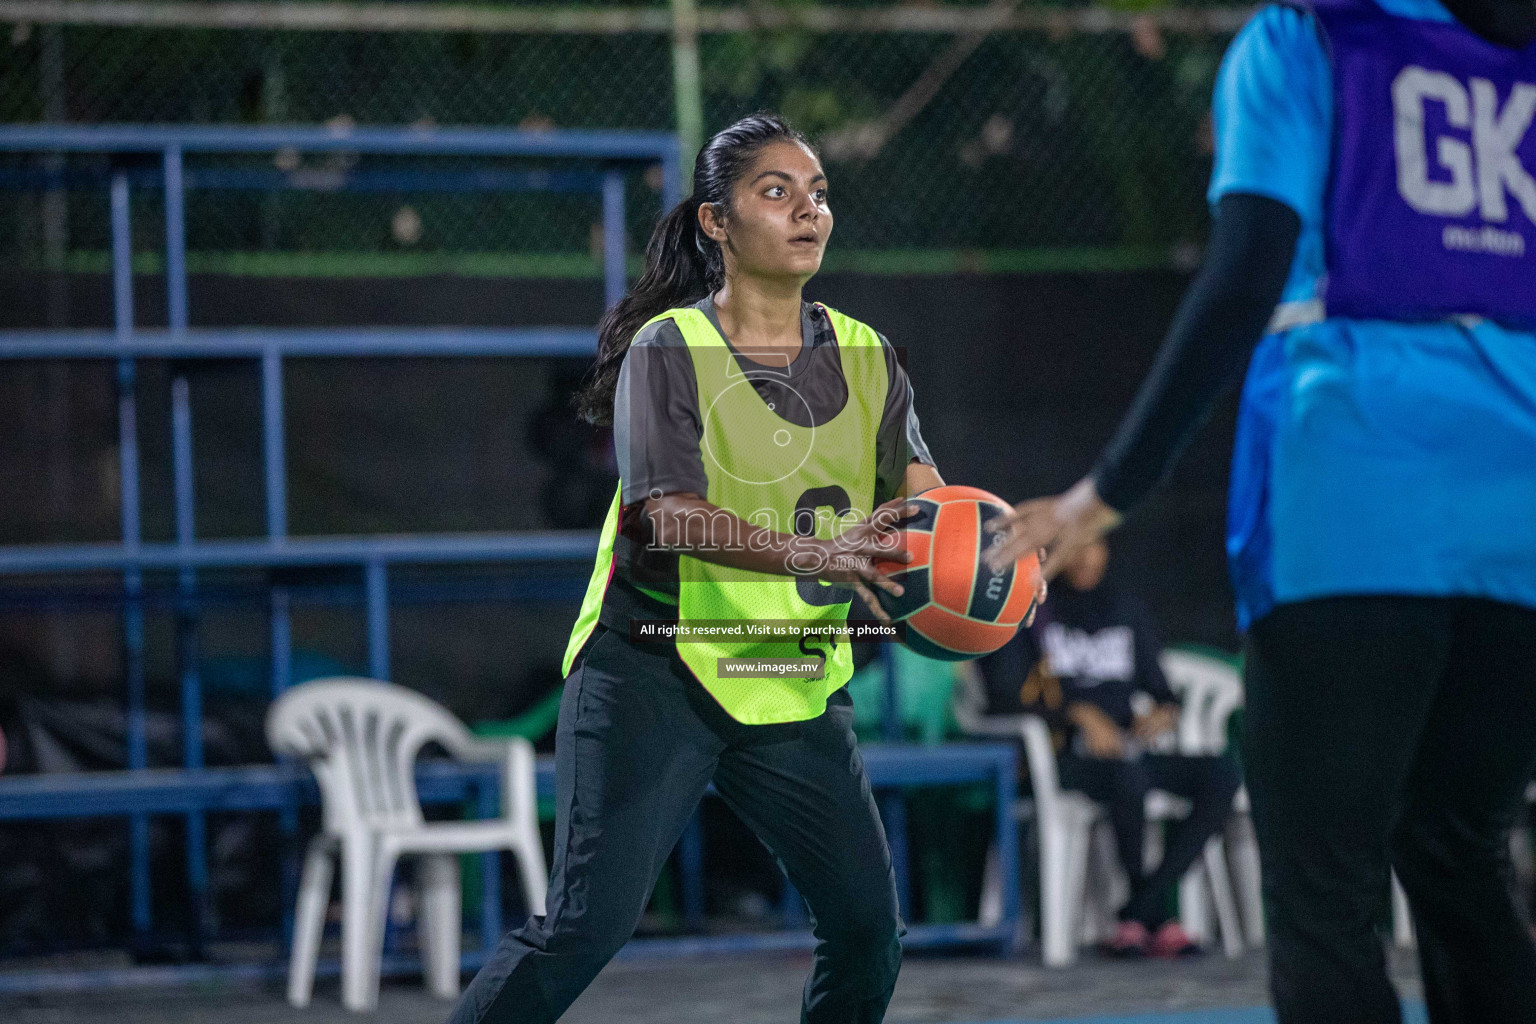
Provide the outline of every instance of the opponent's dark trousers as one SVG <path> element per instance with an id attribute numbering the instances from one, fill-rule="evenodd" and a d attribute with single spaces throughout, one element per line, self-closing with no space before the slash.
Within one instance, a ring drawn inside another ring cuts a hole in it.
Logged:
<path id="1" fill-rule="evenodd" d="M 1397 1024 L 1401 1012 L 1387 976 L 1377 923 L 1384 916 L 1390 864 L 1406 889 L 1416 926 L 1426 998 L 1433 1024 L 1499 1024 L 1536 1021 L 1536 953 L 1524 914 L 1514 901 L 1508 839 L 1536 765 L 1536 610 L 1479 599 L 1361 596 L 1282 604 L 1254 625 L 1249 637 L 1245 756 L 1267 906 L 1272 992 L 1280 1024 Z"/>

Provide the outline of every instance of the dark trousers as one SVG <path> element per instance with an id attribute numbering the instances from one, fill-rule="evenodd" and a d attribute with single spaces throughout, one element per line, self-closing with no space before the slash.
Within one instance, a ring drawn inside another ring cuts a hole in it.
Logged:
<path id="1" fill-rule="evenodd" d="M 1388 889 L 1388 866 L 1397 869 L 1416 921 L 1427 1004 L 1434 1024 L 1536 1022 L 1536 949 L 1512 895 L 1508 837 L 1536 763 L 1536 611 L 1486 600 L 1381 596 L 1332 598 L 1279 606 L 1254 626 L 1249 638 L 1245 756 L 1267 904 L 1272 994 L 1281 1024 L 1397 1024 L 1400 1008 L 1388 979 L 1377 925 Z"/>
<path id="2" fill-rule="evenodd" d="M 565 684 L 557 731 L 557 810 L 554 853 L 546 913 L 506 936 L 492 958 L 474 979 L 450 1018 L 452 1024 L 543 1024 L 555 1021 L 632 935 L 667 858 L 711 779 L 721 797 L 767 846 L 810 907 L 816 940 L 813 968 L 805 988 L 801 1020 L 813 1024 L 874 1024 L 882 1020 L 898 975 L 901 930 L 888 847 L 852 730 L 852 706 L 845 689 L 834 695 L 825 714 L 808 722 L 746 727 L 729 718 L 668 648 L 638 646 L 601 627 Z"/>
<path id="3" fill-rule="evenodd" d="M 1130 760 L 1100 759 L 1067 754 L 1060 759 L 1061 784 L 1105 805 L 1114 831 L 1119 858 L 1131 881 L 1131 896 L 1119 915 L 1122 920 L 1137 920 L 1153 931 L 1169 919 L 1167 908 L 1171 891 L 1202 852 L 1208 839 L 1222 828 L 1230 814 L 1240 780 L 1236 765 L 1227 757 L 1149 754 Z M 1148 792 L 1155 788 L 1191 801 L 1191 814 L 1171 825 L 1160 864 L 1149 874 L 1144 869 L 1145 803 Z"/>

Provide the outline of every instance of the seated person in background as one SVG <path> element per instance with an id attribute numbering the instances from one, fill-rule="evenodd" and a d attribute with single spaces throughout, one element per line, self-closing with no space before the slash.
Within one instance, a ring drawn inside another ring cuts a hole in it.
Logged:
<path id="1" fill-rule="evenodd" d="M 1200 855 L 1208 839 L 1223 828 L 1241 780 L 1230 758 L 1149 752 L 1148 744 L 1176 728 L 1180 707 L 1159 666 L 1160 646 L 1149 614 L 1138 598 L 1105 580 L 1108 546 L 1101 540 L 1081 550 L 1064 568 L 1032 627 L 980 663 L 987 690 L 989 715 L 1043 714 L 1057 729 L 1060 783 L 1106 806 L 1115 833 L 1118 856 L 1130 880 L 1131 893 L 1104 951 L 1120 956 L 1176 956 L 1200 951 L 1168 910 L 1178 881 Z M 1145 799 L 1154 788 L 1191 801 L 1192 813 L 1171 825 L 1161 863 L 1149 874 L 1144 869 Z M 1133 699 L 1139 692 L 1152 700 L 1150 709 L 1138 714 Z"/>

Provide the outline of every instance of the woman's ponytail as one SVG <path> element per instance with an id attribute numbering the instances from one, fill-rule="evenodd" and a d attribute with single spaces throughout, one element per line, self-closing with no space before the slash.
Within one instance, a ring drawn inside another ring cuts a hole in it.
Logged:
<path id="1" fill-rule="evenodd" d="M 647 246 L 645 271 L 629 292 L 605 313 L 598 327 L 598 356 L 574 400 L 579 417 L 588 422 L 604 426 L 612 422 L 613 401 L 620 367 L 635 335 L 644 324 L 666 310 L 696 301 L 717 288 L 722 281 L 712 279 L 718 263 L 718 244 L 705 238 L 704 243 L 715 251 L 716 259 L 707 258 L 697 220 L 701 200 L 697 194 L 684 198 L 657 223 Z"/>
<path id="2" fill-rule="evenodd" d="M 759 113 L 740 120 L 712 137 L 695 160 L 692 195 L 682 200 L 658 222 L 647 245 L 645 271 L 628 293 L 602 316 L 598 329 L 598 356 L 572 401 L 581 419 L 596 425 L 610 425 L 619 371 L 634 336 L 644 324 L 666 310 L 694 302 L 718 290 L 724 283 L 724 262 L 719 243 L 705 236 L 698 224 L 698 209 L 706 202 L 728 212 L 731 189 L 737 178 L 746 172 L 757 149 L 773 141 L 790 140 L 807 146 L 806 140 L 776 114 Z"/>

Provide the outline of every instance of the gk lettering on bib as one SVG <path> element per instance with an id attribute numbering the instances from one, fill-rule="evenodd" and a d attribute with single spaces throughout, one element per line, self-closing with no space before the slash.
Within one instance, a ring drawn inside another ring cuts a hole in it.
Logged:
<path id="1" fill-rule="evenodd" d="M 1329 316 L 1418 321 L 1471 313 L 1525 329 L 1536 323 L 1536 43 L 1517 51 L 1493 45 L 1455 24 L 1403 18 L 1386 13 L 1371 0 L 1322 0 L 1311 5 L 1326 33 L 1334 77 L 1335 128 L 1328 212 L 1326 305 Z"/>

